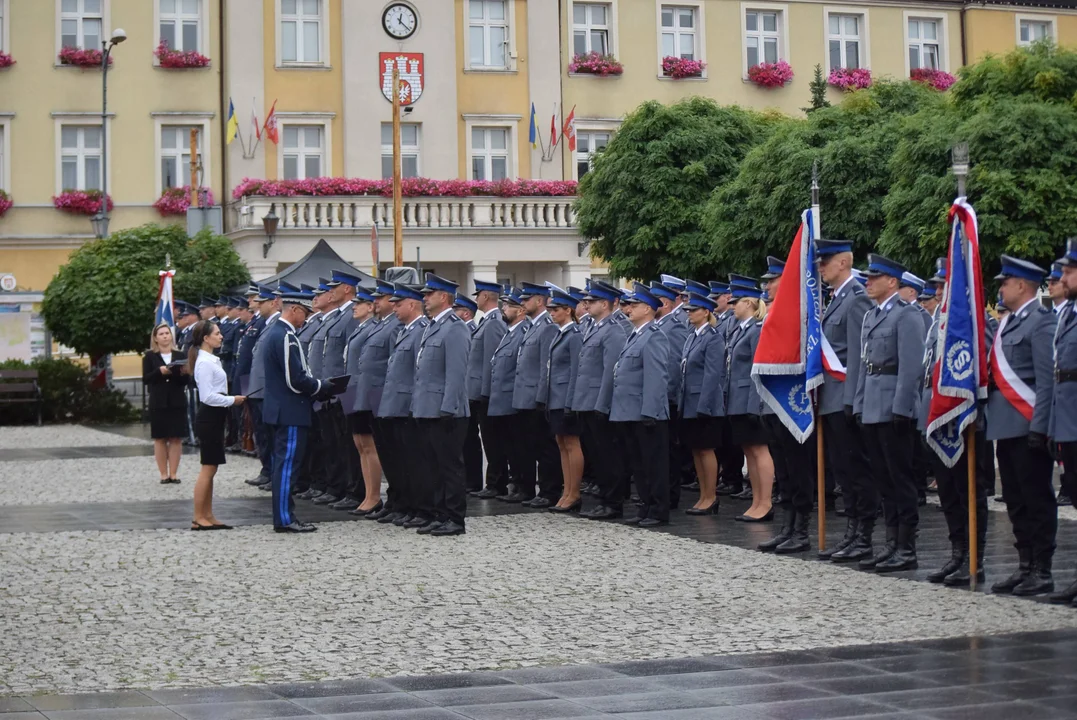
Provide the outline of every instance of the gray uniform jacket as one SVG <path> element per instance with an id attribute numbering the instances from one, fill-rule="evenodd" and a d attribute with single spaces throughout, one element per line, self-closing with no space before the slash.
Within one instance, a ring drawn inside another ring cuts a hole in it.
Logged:
<path id="1" fill-rule="evenodd" d="M 681 417 L 688 419 L 695 418 L 700 415 L 720 417 L 725 415 L 724 393 L 726 364 L 725 359 L 725 337 L 717 328 L 708 325 L 698 334 L 692 327 L 683 348 L 678 370 L 682 376 L 678 405 Z"/>
<path id="2" fill-rule="evenodd" d="M 824 415 L 844 411 L 844 407 L 854 405 L 860 361 L 861 335 L 865 313 L 871 309 L 872 304 L 863 287 L 856 279 L 850 278 L 829 303 L 822 315 L 822 329 L 837 357 L 846 367 L 845 383 L 824 372 L 824 383 L 822 387 L 819 414 Z"/>
<path id="3" fill-rule="evenodd" d="M 503 416 L 517 413 L 512 404 L 519 351 L 530 326 L 530 322 L 525 318 L 515 325 L 511 330 L 507 328 L 490 360 L 490 379 L 488 385 L 488 416 Z"/>
<path id="4" fill-rule="evenodd" d="M 452 312 L 448 312 L 425 329 L 421 337 L 416 359 L 415 387 L 412 395 L 411 412 L 414 417 L 423 419 L 449 417 L 460 418 L 470 417 L 466 386 L 466 377 L 470 340 L 470 332 L 463 321 Z"/>
<path id="5" fill-rule="evenodd" d="M 343 409 L 347 415 L 359 411 L 359 395 L 358 391 L 359 375 L 359 367 L 362 349 L 370 333 L 379 325 L 379 321 L 374 317 L 370 317 L 352 331 L 345 348 L 345 372 L 350 376 L 348 389 L 342 397 Z"/>
<path id="6" fill-rule="evenodd" d="M 687 313 L 682 306 L 654 322 L 666 336 L 668 345 L 671 351 L 668 355 L 668 400 L 671 405 L 676 405 L 680 396 L 681 374 L 681 354 L 690 332 L 686 317 Z"/>
<path id="7" fill-rule="evenodd" d="M 633 332 L 634 328 L 631 322 L 620 308 L 618 308 L 612 311 L 611 316 L 618 325 L 624 330 L 626 337 Z"/>
<path id="8" fill-rule="evenodd" d="M 327 335 L 329 330 L 341 317 L 339 309 L 335 309 L 322 314 L 320 325 L 310 338 L 309 347 L 305 349 L 310 367 L 310 374 L 317 379 L 324 379 L 323 365 Z"/>
<path id="9" fill-rule="evenodd" d="M 751 320 L 745 328 L 738 322 L 735 326 L 727 345 L 725 401 L 727 415 L 762 415 L 763 403 L 751 377 L 751 371 L 754 364 L 754 356 L 763 322 Z"/>
<path id="10" fill-rule="evenodd" d="M 428 319 L 421 316 L 409 326 L 398 325 L 391 339 L 391 347 L 380 405 L 375 414 L 378 417 L 409 417 L 415 380 L 416 355 L 423 333 L 429 325 Z"/>
<path id="11" fill-rule="evenodd" d="M 1067 443 L 1077 441 L 1077 382 L 1071 381 L 1055 383 L 1049 435 L 1054 441 Z M 1071 302 L 1066 304 L 1058 314 L 1058 322 L 1054 341 L 1055 369 L 1060 372 L 1077 372 L 1077 315 L 1074 311 L 1074 304 Z"/>
<path id="12" fill-rule="evenodd" d="M 570 406 L 572 411 L 581 412 L 595 411 L 609 415 L 612 401 L 614 366 L 626 342 L 626 335 L 621 325 L 611 315 L 593 324 L 590 330 L 585 333 L 582 341 L 576 381 L 573 386 L 573 393 Z"/>
<path id="13" fill-rule="evenodd" d="M 666 336 L 657 325 L 651 323 L 628 337 L 614 368 L 613 395 L 610 416 L 610 422 L 639 422 L 645 417 L 660 420 L 669 420 L 668 383 L 668 367 L 669 343 Z"/>
<path id="14" fill-rule="evenodd" d="M 578 326 L 571 322 L 568 327 L 559 331 L 556 337 L 552 340 L 547 358 L 545 375 L 546 385 L 544 392 L 547 409 L 552 410 L 564 409 L 568 406 L 573 393 L 573 385 L 577 377 L 579 357 L 583 336 Z"/>
<path id="15" fill-rule="evenodd" d="M 585 314 L 580 316 L 577 323 L 580 331 L 584 335 L 594 324 L 594 318 L 589 314 Z"/>
<path id="16" fill-rule="evenodd" d="M 325 314 L 319 311 L 312 314 L 295 335 L 300 342 L 304 352 L 309 358 L 309 351 L 311 339 L 321 326 Z"/>
<path id="17" fill-rule="evenodd" d="M 349 339 L 355 328 L 359 326 L 360 322 L 352 316 L 352 303 L 340 309 L 327 330 L 323 352 L 322 369 L 322 378 L 328 378 L 340 376 L 346 373 L 345 353 Z"/>
<path id="18" fill-rule="evenodd" d="M 881 305 L 867 312 L 863 322 L 861 363 L 858 374 L 854 412 L 861 413 L 863 424 L 877 424 L 890 422 L 895 415 L 917 419 L 922 387 L 922 375 L 925 341 L 922 322 L 916 309 L 904 302 L 896 294 Z"/>
<path id="19" fill-rule="evenodd" d="M 471 349 L 469 354 L 466 386 L 469 400 L 476 401 L 490 395 L 491 358 L 506 331 L 506 325 L 499 311 L 494 310 L 483 316 L 471 338 Z"/>
<path id="20" fill-rule="evenodd" d="M 992 440 L 1023 437 L 1032 432 L 1047 435 L 1049 429 L 1054 383 L 1054 364 L 1051 340 L 1055 334 L 1057 318 L 1056 314 L 1035 301 L 1016 314 L 1009 313 L 1000 325 L 1001 335 L 996 338 L 996 347 L 1000 340 L 1003 353 L 1015 375 L 1027 385 L 1035 394 L 1031 423 L 1017 410 L 996 386 L 999 378 L 994 377 L 989 389 L 986 417 L 986 438 Z M 993 345 L 988 352 L 995 352 Z"/>
<path id="21" fill-rule="evenodd" d="M 932 316 L 932 323 L 927 334 L 921 372 L 922 387 L 920 404 L 918 410 L 918 429 L 922 432 L 926 432 L 931 399 L 933 391 L 932 384 L 936 349 L 938 340 L 940 310 L 938 307 Z"/>
<path id="22" fill-rule="evenodd" d="M 269 317 L 263 330 L 254 346 L 251 372 L 247 394 L 254 399 L 264 399 L 265 381 L 265 362 L 264 357 L 266 350 L 266 344 L 263 340 L 274 323 L 279 319 L 280 313 L 278 312 Z"/>
<path id="23" fill-rule="evenodd" d="M 933 316 L 924 308 L 918 304 L 911 305 L 917 310 L 923 325 L 925 339 L 933 322 Z"/>
<path id="24" fill-rule="evenodd" d="M 391 313 L 374 326 L 366 337 L 358 362 L 358 378 L 355 411 L 376 411 L 380 405 L 392 340 L 401 322 Z"/>
<path id="25" fill-rule="evenodd" d="M 546 382 L 545 384 L 546 362 L 549 356 L 549 348 L 555 336 L 559 333 L 559 329 L 552 321 L 548 313 L 543 313 L 540 317 L 531 320 L 531 325 L 519 349 L 516 371 L 513 398 L 513 407 L 518 410 L 533 410 L 537 404 L 545 403 Z"/>

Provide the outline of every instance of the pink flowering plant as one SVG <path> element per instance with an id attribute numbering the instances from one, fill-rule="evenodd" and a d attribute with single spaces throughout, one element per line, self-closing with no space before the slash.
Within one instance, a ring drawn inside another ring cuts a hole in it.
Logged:
<path id="1" fill-rule="evenodd" d="M 762 87 L 771 88 L 781 87 L 788 83 L 794 76 L 793 70 L 787 62 L 783 60 L 775 63 L 760 63 L 748 69 L 748 77 L 750 81 Z"/>
<path id="2" fill-rule="evenodd" d="M 474 196 L 523 197 L 575 196 L 577 187 L 576 181 L 534 180 L 512 180 L 490 181 L 453 179 L 449 180 L 436 180 L 425 178 L 404 178 L 401 183 L 404 197 L 470 197 Z M 324 177 L 300 180 L 264 180 L 245 178 L 233 190 L 233 198 L 237 200 L 247 196 L 280 197 L 327 196 L 392 196 L 392 179 L 382 180 Z"/>
<path id="3" fill-rule="evenodd" d="M 100 49 L 93 49 L 83 50 L 76 47 L 65 46 L 61 50 L 58 56 L 61 64 L 85 68 L 101 67 L 102 63 L 103 53 Z M 114 61 L 110 54 L 108 61 L 110 66 Z"/>
<path id="4" fill-rule="evenodd" d="M 196 51 L 182 51 L 171 49 L 163 38 L 156 49 L 154 54 L 162 68 L 175 69 L 200 68 L 207 67 L 210 63 L 210 59 Z"/>
<path id="5" fill-rule="evenodd" d="M 190 196 L 192 191 L 189 185 L 181 187 L 167 188 L 153 205 L 162 217 L 184 215 L 191 206 Z M 203 199 L 203 205 L 208 207 L 214 204 L 213 192 L 208 188 L 199 188 L 198 193 Z"/>
<path id="6" fill-rule="evenodd" d="M 92 216 L 101 211 L 103 197 L 107 202 L 107 211 L 112 211 L 113 203 L 110 197 L 104 198 L 103 193 L 98 190 L 83 191 L 79 190 L 65 190 L 59 195 L 53 197 L 54 206 L 60 210 L 74 214 Z"/>
<path id="7" fill-rule="evenodd" d="M 14 204 L 10 197 L 4 190 L 0 189 L 0 217 L 3 217 L 4 215 Z"/>
<path id="8" fill-rule="evenodd" d="M 589 74 L 601 76 L 617 76 L 623 74 L 623 65 L 610 54 L 603 55 L 594 50 L 588 53 L 574 55 L 568 67 L 569 73 L 582 74 Z"/>
<path id="9" fill-rule="evenodd" d="M 0 51 L 0 69 L 10 67 L 17 62 L 12 58 L 10 54 Z"/>
<path id="10" fill-rule="evenodd" d="M 911 71 L 910 76 L 911 80 L 922 83 L 940 91 L 944 91 L 950 88 L 956 81 L 956 77 L 949 73 L 939 70 L 927 68 L 919 68 Z"/>
<path id="11" fill-rule="evenodd" d="M 676 56 L 665 56 L 662 61 L 662 71 L 664 76 L 670 77 L 676 79 L 680 79 L 692 77 L 700 77 L 706 66 L 705 62 L 694 60 L 681 58 Z"/>
<path id="12" fill-rule="evenodd" d="M 838 68 L 834 68 L 830 73 L 828 77 L 828 84 L 846 91 L 853 91 L 870 87 L 872 83 L 872 78 L 870 70 L 863 68 L 854 69 Z"/>

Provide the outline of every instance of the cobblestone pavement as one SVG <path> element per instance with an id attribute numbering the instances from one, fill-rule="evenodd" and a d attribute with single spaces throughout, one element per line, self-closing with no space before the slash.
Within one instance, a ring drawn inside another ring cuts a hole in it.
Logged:
<path id="1" fill-rule="evenodd" d="M 678 538 L 671 535 L 548 515 L 472 518 L 466 537 L 437 539 L 370 523 L 326 523 L 310 536 L 275 535 L 264 526 L 209 533 L 169 530 L 102 532 L 14 533 L 0 536 L 4 570 L 0 590 L 6 630 L 0 634 L 0 694 L 226 685 L 452 672 L 815 647 L 1077 627 L 1073 609 L 954 590 Z"/>
<path id="2" fill-rule="evenodd" d="M 126 436 L 102 430 L 97 430 L 78 425 L 50 425 L 41 427 L 33 426 L 0 426 L 0 449 L 12 449 L 109 446 L 142 445 L 152 445 L 152 441 L 136 437 Z"/>
<path id="3" fill-rule="evenodd" d="M 153 456 L 117 458 L 90 458 L 74 460 L 17 460 L 0 463 L 0 505 L 32 505 L 79 502 L 92 503 L 135 501 L 191 499 L 194 483 L 200 468 L 198 456 L 184 455 L 179 466 L 180 484 L 161 485 Z M 226 464 L 219 467 L 214 484 L 214 494 L 218 497 L 258 497 L 266 494 L 242 482 L 259 474 L 260 464 L 257 460 L 238 455 L 228 455 Z"/>

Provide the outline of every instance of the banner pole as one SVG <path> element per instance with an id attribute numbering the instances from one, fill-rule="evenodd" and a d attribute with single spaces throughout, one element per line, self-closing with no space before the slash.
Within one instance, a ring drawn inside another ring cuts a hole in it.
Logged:
<path id="1" fill-rule="evenodd" d="M 818 517 L 818 551 L 822 553 L 826 544 L 826 509 L 825 486 L 825 464 L 823 427 L 817 406 L 815 425 L 817 461 L 816 465 L 817 475 Z"/>
<path id="2" fill-rule="evenodd" d="M 968 496 L 968 537 L 969 557 L 970 587 L 975 590 L 976 586 L 979 559 L 978 554 L 979 550 L 977 540 L 978 534 L 976 506 L 977 502 L 976 471 L 976 439 L 975 422 L 966 429 L 966 449 Z"/>

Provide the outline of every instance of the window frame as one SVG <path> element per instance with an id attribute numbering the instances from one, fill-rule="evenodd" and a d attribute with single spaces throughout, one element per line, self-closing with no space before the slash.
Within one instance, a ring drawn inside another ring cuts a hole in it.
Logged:
<path id="1" fill-rule="evenodd" d="M 1043 23 L 1048 25 L 1048 39 L 1053 43 L 1057 44 L 1058 30 L 1057 16 L 1053 15 L 1034 14 L 1026 13 L 1016 13 L 1015 20 L 1016 43 L 1017 47 L 1027 47 L 1031 45 L 1033 41 L 1025 42 L 1021 41 L 1021 26 L 1022 22 L 1028 22 Z"/>
<path id="2" fill-rule="evenodd" d="M 332 177 L 332 123 L 335 113 L 280 112 L 276 113 L 281 138 L 281 142 L 277 147 L 277 179 L 284 179 L 284 157 L 285 153 L 284 138 L 284 130 L 286 126 L 321 126 L 323 139 L 322 156 L 323 164 L 321 177 Z"/>
<path id="3" fill-rule="evenodd" d="M 57 56 L 64 46 L 62 40 L 63 35 L 62 30 L 62 23 L 65 18 L 62 8 L 62 0 L 55 0 L 55 34 L 56 52 Z M 101 21 L 102 25 L 101 32 L 101 39 L 104 40 L 111 36 L 111 4 L 110 0 L 101 0 L 102 6 Z M 57 57 L 54 64 L 58 67 L 76 67 L 72 66 L 62 65 Z M 101 50 L 100 46 L 92 49 Z"/>
<path id="4" fill-rule="evenodd" d="M 572 174 L 574 180 L 579 181 L 579 163 L 583 154 L 579 149 L 579 137 L 584 134 L 591 135 L 601 133 L 609 134 L 611 142 L 620 125 L 619 121 L 576 119 L 577 150 L 572 153 Z M 593 156 L 594 150 L 587 152 L 588 157 Z"/>
<path id="5" fill-rule="evenodd" d="M 606 27 L 607 36 L 608 54 L 618 58 L 617 33 L 617 0 L 570 0 L 569 19 L 574 18 L 574 5 L 604 5 L 607 10 L 607 22 Z M 574 37 L 577 26 L 573 20 L 569 25 L 569 45 L 575 55 L 574 42 Z M 596 26 L 586 25 L 581 27 L 591 28 Z M 590 35 L 588 31 L 588 44 L 590 44 Z"/>
<path id="6" fill-rule="evenodd" d="M 11 119 L 15 113 L 6 114 L 0 113 L 0 189 L 12 196 L 11 157 Z M 4 1 L 0 0 L 0 4 Z"/>
<path id="7" fill-rule="evenodd" d="M 199 7 L 199 27 L 198 31 L 199 45 L 197 52 L 209 58 L 210 36 L 210 24 L 209 20 L 210 0 L 197 0 Z M 160 33 L 161 18 L 160 7 L 160 0 L 152 0 L 154 4 L 154 29 L 153 50 L 156 51 L 161 38 L 156 36 Z M 154 66 L 159 66 L 159 59 L 155 55 L 153 60 Z M 177 0 L 178 4 L 182 0 Z"/>
<path id="8" fill-rule="evenodd" d="M 662 11 L 664 7 L 675 8 L 693 8 L 695 16 L 695 27 L 696 55 L 695 60 L 706 63 L 706 50 L 707 46 L 705 29 L 706 25 L 705 4 L 702 0 L 656 0 L 655 10 L 656 14 L 656 68 L 658 79 L 673 80 L 663 74 L 662 69 L 663 54 L 662 49 L 662 36 L 663 32 L 662 19 Z M 704 68 L 700 78 L 705 79 L 708 75 L 708 68 Z"/>
<path id="9" fill-rule="evenodd" d="M 909 57 L 909 48 L 912 41 L 909 34 L 909 20 L 920 20 L 937 21 L 939 28 L 938 36 L 939 52 L 939 70 L 950 73 L 950 47 L 948 29 L 948 15 L 944 13 L 909 11 L 903 11 L 903 22 L 904 46 L 903 50 L 906 78 L 910 77 L 912 69 Z M 922 39 L 917 42 L 922 43 Z"/>
<path id="10" fill-rule="evenodd" d="M 829 20 L 831 15 L 848 16 L 858 16 L 860 24 L 859 45 L 859 68 L 871 70 L 870 56 L 869 11 L 867 7 L 824 6 L 823 13 L 824 41 L 824 52 L 826 60 L 826 76 L 834 69 L 830 64 L 830 52 L 829 43 L 832 38 L 829 28 Z M 841 53 L 845 54 L 844 44 Z"/>
<path id="11" fill-rule="evenodd" d="M 283 38 L 282 25 L 284 18 L 282 7 L 282 0 L 274 0 L 275 10 L 275 61 L 277 69 L 331 69 L 330 56 L 330 37 L 329 26 L 332 15 L 331 0 L 320 0 L 319 37 L 321 48 L 321 55 L 318 61 L 284 61 L 283 56 Z"/>
<path id="12" fill-rule="evenodd" d="M 66 127 L 101 127 L 101 115 L 76 114 L 72 115 L 59 116 L 55 118 L 55 176 L 56 195 L 60 194 L 66 189 L 63 184 L 63 152 L 62 130 Z M 103 161 L 111 159 L 112 146 L 111 137 L 111 121 L 114 117 L 108 116 L 102 136 L 103 143 L 106 139 L 109 155 L 106 159 L 104 146 L 101 155 Z M 104 187 L 112 189 L 112 162 L 107 162 L 103 179 Z M 73 190 L 80 188 L 68 188 Z"/>
<path id="13" fill-rule="evenodd" d="M 519 115 L 476 115 L 464 114 L 465 145 L 466 149 L 465 174 L 467 178 L 471 178 L 474 154 L 472 143 L 472 131 L 474 127 L 489 128 L 503 128 L 508 130 L 508 163 L 506 173 L 507 179 L 517 179 L 520 165 L 520 150 L 518 136 L 518 127 L 523 117 Z"/>
<path id="14" fill-rule="evenodd" d="M 9 0 L 0 0 L 0 51 L 9 53 L 10 43 L 10 24 L 11 20 Z"/>
<path id="15" fill-rule="evenodd" d="M 163 179 L 162 168 L 163 150 L 161 140 L 162 131 L 166 127 L 189 127 L 196 126 L 200 128 L 201 132 L 199 151 L 202 159 L 202 187 L 211 187 L 213 178 L 212 171 L 212 126 L 215 113 L 211 112 L 188 112 L 182 113 L 162 112 L 150 114 L 154 117 L 155 171 L 155 185 L 158 193 L 163 192 Z M 184 182 L 180 186 L 188 184 Z"/>
<path id="16" fill-rule="evenodd" d="M 752 12 L 773 12 L 777 14 L 778 61 L 784 61 L 789 62 L 789 5 L 781 3 L 755 2 L 742 2 L 740 6 L 740 30 L 741 48 L 742 80 L 747 82 L 749 66 L 747 56 L 748 44 L 747 13 Z"/>
<path id="17" fill-rule="evenodd" d="M 471 21 L 469 13 L 470 0 L 463 0 L 463 26 L 462 30 L 463 46 L 463 72 L 517 73 L 517 50 L 516 35 L 517 25 L 516 21 L 515 0 L 504 0 L 506 7 L 507 38 L 506 57 L 506 66 L 498 66 L 474 65 L 471 62 L 470 33 Z"/>
<path id="18" fill-rule="evenodd" d="M 414 126 L 416 129 L 416 145 L 412 146 L 404 145 L 402 136 L 401 143 L 401 153 L 402 161 L 405 156 L 414 155 L 416 162 L 416 173 L 415 177 L 422 177 L 422 123 L 415 122 L 401 123 L 401 126 Z M 392 142 L 387 145 L 384 143 L 380 143 L 381 151 L 380 159 L 383 161 L 387 155 L 391 158 L 393 153 Z M 379 134 L 386 125 L 391 126 L 392 122 L 382 122 L 379 126 Z M 391 179 L 392 175 L 391 173 L 388 178 L 383 177 L 382 179 Z M 409 148 L 415 148 L 411 152 Z M 385 172 L 380 172 L 383 176 Z M 406 177 L 402 173 L 402 177 Z"/>

